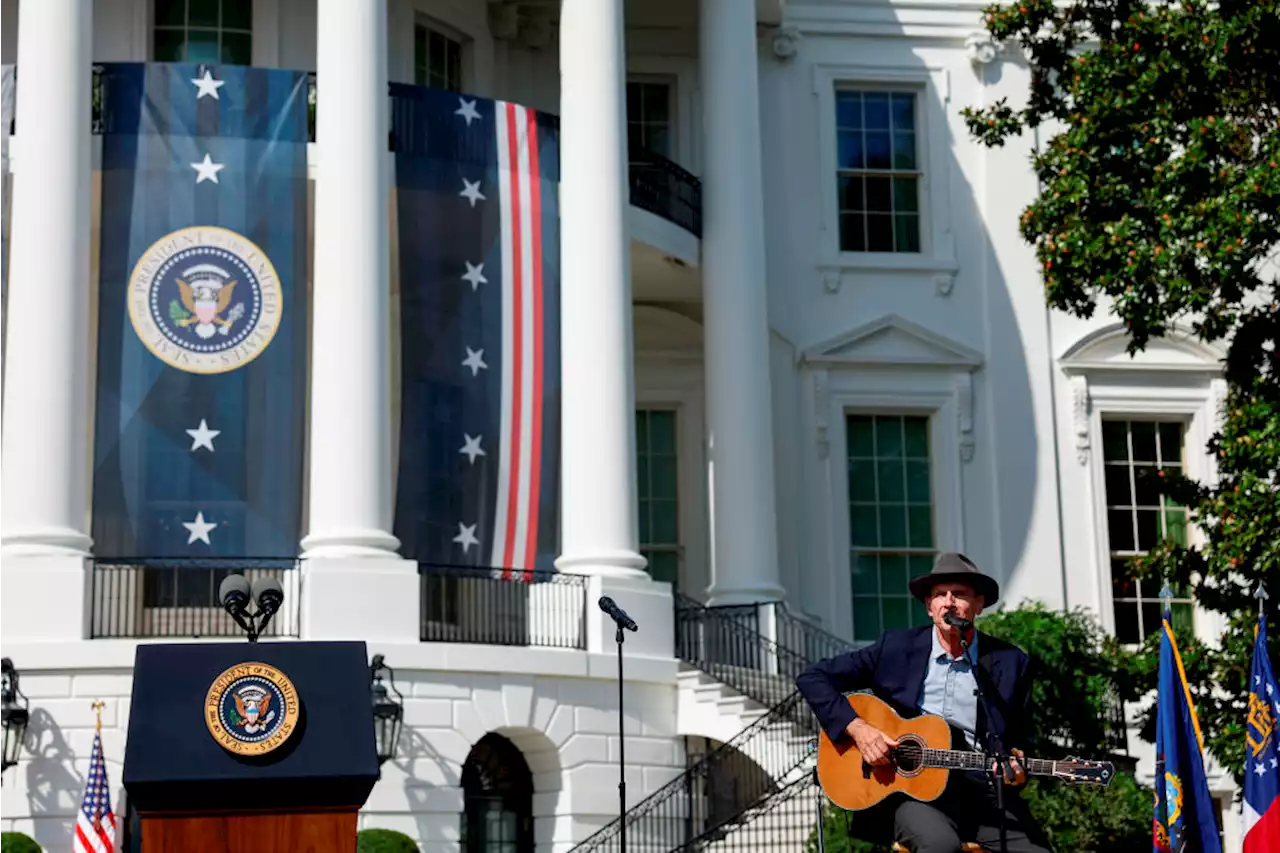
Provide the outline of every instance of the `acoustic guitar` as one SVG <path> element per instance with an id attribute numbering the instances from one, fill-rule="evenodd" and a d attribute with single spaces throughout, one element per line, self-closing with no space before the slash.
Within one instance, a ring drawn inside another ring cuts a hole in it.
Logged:
<path id="1" fill-rule="evenodd" d="M 839 747 L 823 732 L 819 734 L 817 769 L 820 786 L 831 801 L 845 810 L 854 811 L 870 808 L 896 792 L 920 801 L 932 801 L 944 791 L 951 770 L 976 770 L 990 773 L 992 763 L 985 753 L 952 749 L 951 728 L 944 718 L 927 714 L 905 719 L 875 695 L 858 693 L 846 697 L 857 715 L 899 744 L 891 750 L 890 763 L 878 766 L 869 765 L 851 738 L 842 738 Z M 1028 775 L 1050 776 L 1072 783 L 1108 786 L 1114 774 L 1112 763 L 1077 759 L 1049 760 L 1022 757 L 1018 761 Z"/>

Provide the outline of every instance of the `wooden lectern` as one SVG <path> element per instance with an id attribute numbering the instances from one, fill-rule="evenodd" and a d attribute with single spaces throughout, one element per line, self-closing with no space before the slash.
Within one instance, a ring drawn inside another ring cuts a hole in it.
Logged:
<path id="1" fill-rule="evenodd" d="M 122 784 L 141 820 L 142 851 L 152 853 L 355 853 L 358 812 L 378 778 L 369 669 L 364 642 L 267 643 L 141 645 L 137 650 Z"/>

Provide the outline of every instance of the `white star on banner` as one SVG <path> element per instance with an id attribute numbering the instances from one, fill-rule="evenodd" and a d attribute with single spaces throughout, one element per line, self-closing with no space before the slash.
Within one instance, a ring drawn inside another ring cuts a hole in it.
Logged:
<path id="1" fill-rule="evenodd" d="M 468 127 L 470 126 L 472 119 L 479 120 L 481 117 L 476 108 L 476 101 L 460 98 L 460 108 L 453 113 L 464 118 Z"/>
<path id="2" fill-rule="evenodd" d="M 202 512 L 198 512 L 194 522 L 182 522 L 183 526 L 189 531 L 189 536 L 187 544 L 192 544 L 198 540 L 210 545 L 209 532 L 215 528 L 215 524 L 206 522 L 203 518 Z"/>
<path id="3" fill-rule="evenodd" d="M 197 100 L 207 96 L 220 100 L 218 89 L 225 85 L 225 81 L 215 80 L 212 76 L 210 71 L 206 69 L 203 76 L 199 78 L 190 78 L 190 82 L 196 85 L 198 90 L 197 95 Z"/>
<path id="4" fill-rule="evenodd" d="M 476 351 L 466 346 L 467 358 L 461 363 L 472 370 L 473 377 L 477 375 L 480 369 L 487 369 L 487 366 L 482 359 L 483 353 L 483 349 Z"/>
<path id="5" fill-rule="evenodd" d="M 222 164 L 212 162 L 210 155 L 206 152 L 203 161 L 190 164 L 192 168 L 196 170 L 197 174 L 196 184 L 198 184 L 206 180 L 210 180 L 216 184 L 220 182 L 217 175 L 225 166 Z"/>
<path id="6" fill-rule="evenodd" d="M 204 418 L 202 419 L 197 429 L 192 429 L 186 430 L 186 433 L 192 437 L 193 441 L 190 451 L 194 451 L 203 446 L 213 452 L 215 449 L 211 440 L 220 434 L 220 430 L 210 430 Z"/>
<path id="7" fill-rule="evenodd" d="M 481 449 L 480 444 L 482 437 L 478 436 L 473 438 L 464 432 L 464 445 L 458 453 L 467 455 L 471 464 L 474 464 L 476 456 L 485 455 L 485 451 Z"/>
<path id="8" fill-rule="evenodd" d="M 460 192 L 460 196 L 466 197 L 470 202 L 473 209 L 477 200 L 483 200 L 486 198 L 480 191 L 480 181 L 473 182 L 467 181 L 464 177 L 463 181 L 464 185 L 464 189 Z"/>
<path id="9" fill-rule="evenodd" d="M 464 261 L 467 271 L 461 278 L 471 284 L 473 292 L 478 289 L 479 284 L 488 282 L 483 273 L 483 263 L 474 265 L 469 262 Z"/>
<path id="10" fill-rule="evenodd" d="M 1257 763 L 1255 766 L 1255 772 L 1259 777 L 1264 776 L 1268 769 L 1261 763 Z"/>
<path id="11" fill-rule="evenodd" d="M 459 522 L 459 534 L 451 541 L 461 544 L 465 555 L 468 551 L 470 546 L 480 544 L 475 534 L 476 525 L 466 525 Z"/>

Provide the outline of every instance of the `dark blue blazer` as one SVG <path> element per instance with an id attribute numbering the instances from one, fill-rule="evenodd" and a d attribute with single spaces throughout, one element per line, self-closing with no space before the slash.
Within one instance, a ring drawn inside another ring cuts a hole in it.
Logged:
<path id="1" fill-rule="evenodd" d="M 933 624 L 921 627 L 886 631 L 873 645 L 818 662 L 799 674 L 796 685 L 812 709 L 823 729 L 834 744 L 847 736 L 845 729 L 857 717 L 846 698 L 847 693 L 869 690 L 907 718 L 921 713 L 918 704 L 931 653 Z M 988 724 L 995 730 L 1004 749 L 1028 747 L 1029 737 L 1030 660 L 1018 647 L 979 631 L 978 638 L 979 670 L 974 677 L 986 679 L 981 683 L 992 709 L 993 720 L 989 722 L 979 701 L 977 720 L 977 744 L 984 748 Z"/>

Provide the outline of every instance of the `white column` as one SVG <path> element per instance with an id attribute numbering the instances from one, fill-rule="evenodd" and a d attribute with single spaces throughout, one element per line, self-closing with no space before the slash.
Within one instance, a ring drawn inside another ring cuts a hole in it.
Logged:
<path id="1" fill-rule="evenodd" d="M 304 541 L 301 635 L 306 640 L 362 639 L 384 642 L 417 642 L 419 630 L 419 585 L 416 563 L 400 558 L 392 527 L 389 324 L 389 203 L 387 3 L 317 0 L 317 118 L 309 472 L 309 532 Z"/>
<path id="2" fill-rule="evenodd" d="M 713 580 L 707 596 L 710 604 L 740 604 L 781 598 L 777 558 L 768 323 L 767 317 L 755 4 L 741 0 L 700 0 L 700 73 L 704 119 L 703 224 L 704 349 L 708 423 L 708 451 L 712 472 Z"/>
<path id="3" fill-rule="evenodd" d="M 560 180 L 562 388 L 562 551 L 556 566 L 567 571 L 642 578 L 645 562 L 637 550 L 633 353 L 629 256 L 627 159 L 625 130 L 623 0 L 563 0 L 560 21 L 561 115 L 560 122 L 561 176 Z"/>
<path id="4" fill-rule="evenodd" d="M 317 84 L 313 299 L 309 465 L 309 532 L 302 544 L 308 557 L 392 556 L 399 544 L 390 531 L 392 521 L 389 374 L 388 98 L 386 60 L 386 3 L 317 0 Z"/>
<path id="5" fill-rule="evenodd" d="M 15 174 L 13 189 L 4 400 L 3 459 L 3 508 L 0 542 L 5 581 L 3 616 L 6 638 L 77 639 L 82 635 L 84 560 L 92 545 L 87 529 L 89 423 L 88 402 L 91 62 L 92 9 L 90 0 L 49 0 L 21 3 L 18 15 L 18 64 L 21 81 L 16 105 Z"/>

